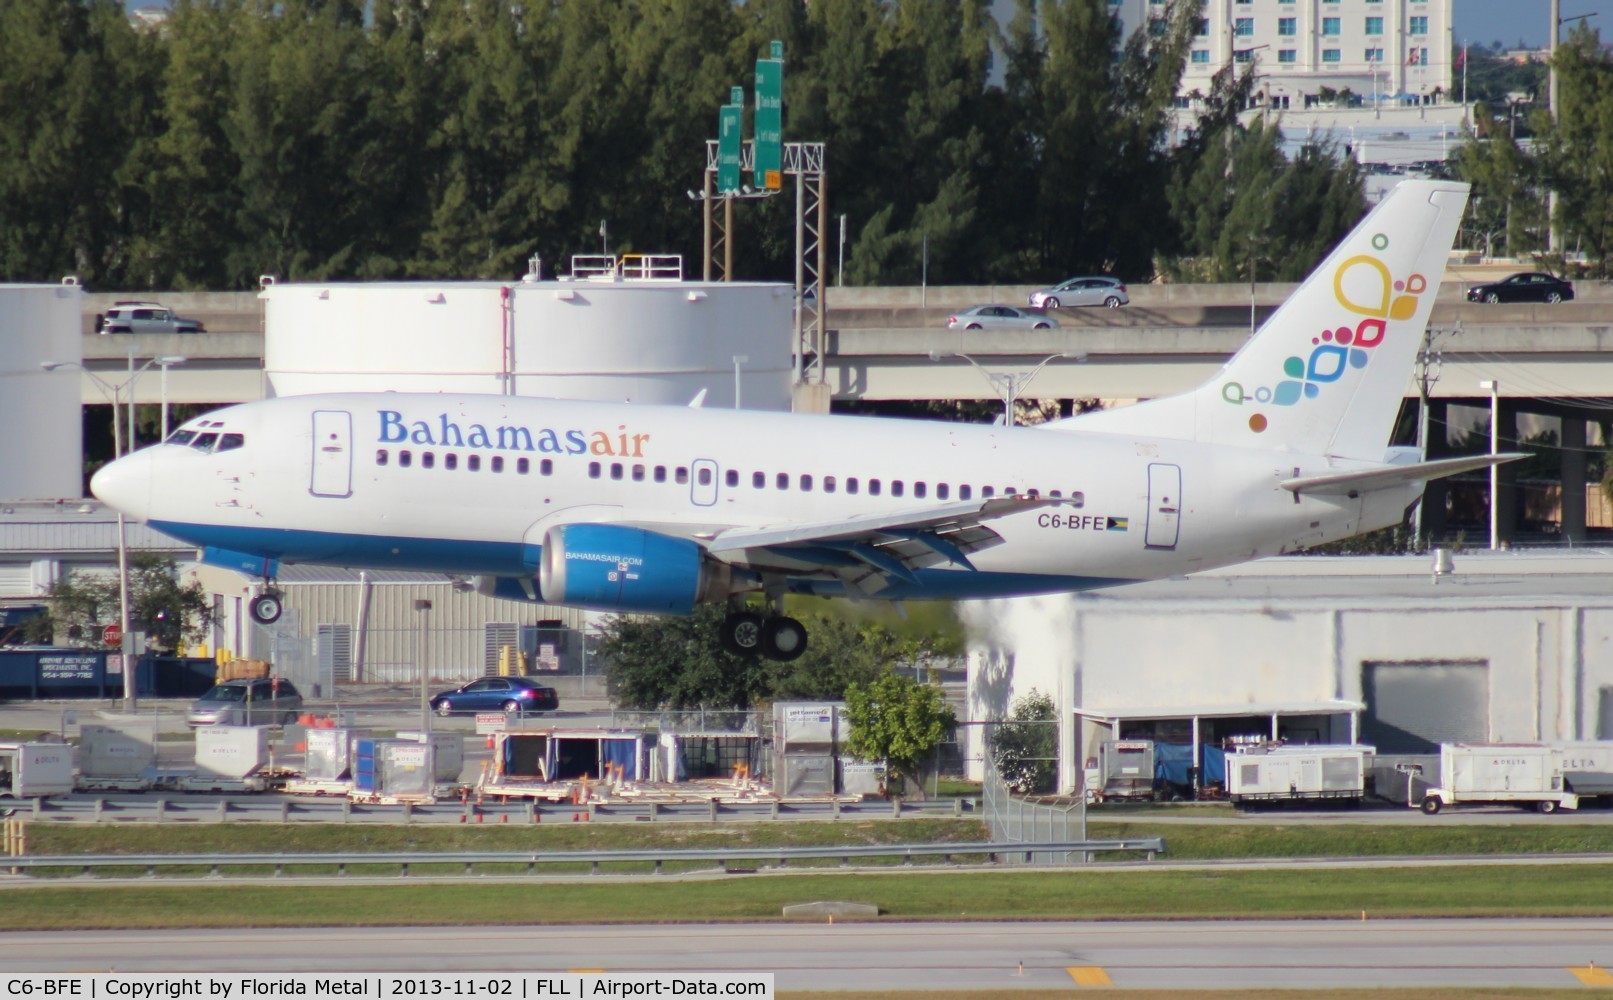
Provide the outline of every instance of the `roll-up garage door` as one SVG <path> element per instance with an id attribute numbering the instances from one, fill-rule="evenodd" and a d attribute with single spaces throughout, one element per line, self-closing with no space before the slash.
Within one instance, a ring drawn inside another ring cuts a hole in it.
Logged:
<path id="1" fill-rule="evenodd" d="M 1362 728 L 1362 742 L 1375 746 L 1380 754 L 1437 752 L 1440 742 L 1455 741 L 1484 742 L 1489 740 L 1488 665 L 1486 661 L 1436 661 L 1400 663 L 1368 662 L 1363 665 L 1363 685 L 1366 707 Z"/>

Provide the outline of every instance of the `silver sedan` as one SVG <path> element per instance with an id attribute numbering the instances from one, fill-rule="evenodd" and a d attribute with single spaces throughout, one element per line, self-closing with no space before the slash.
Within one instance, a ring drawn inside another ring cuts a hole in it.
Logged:
<path id="1" fill-rule="evenodd" d="M 994 304 L 974 306 L 960 311 L 948 318 L 948 329 L 1017 328 L 1049 329 L 1058 326 L 1057 321 L 1041 312 L 1004 305 Z"/>

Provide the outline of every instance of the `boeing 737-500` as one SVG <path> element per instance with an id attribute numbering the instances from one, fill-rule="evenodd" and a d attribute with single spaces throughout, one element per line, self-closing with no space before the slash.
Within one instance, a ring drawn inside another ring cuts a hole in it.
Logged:
<path id="1" fill-rule="evenodd" d="M 471 579 L 485 592 L 514 599 L 629 613 L 689 614 L 700 602 L 729 602 L 721 638 L 731 650 L 792 660 L 807 646 L 803 625 L 781 613 L 786 593 L 880 600 L 985 598 L 1083 590 L 1184 574 L 1341 539 L 1400 522 L 1429 479 L 1486 466 L 1509 455 L 1418 462 L 1415 449 L 1389 447 L 1391 434 L 1467 195 L 1465 184 L 1407 180 L 1370 213 L 1210 381 L 1188 393 L 1027 428 L 484 395 L 365 393 L 293 396 L 234 406 L 190 420 L 167 440 L 109 464 L 91 482 L 94 494 L 119 511 L 201 548 L 203 558 L 265 579 L 249 608 L 260 623 L 280 614 L 273 582 L 281 562 L 434 571 Z"/>

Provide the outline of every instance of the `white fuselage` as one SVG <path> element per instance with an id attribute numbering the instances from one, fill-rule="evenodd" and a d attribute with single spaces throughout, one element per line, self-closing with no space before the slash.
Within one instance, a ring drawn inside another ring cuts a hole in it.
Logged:
<path id="1" fill-rule="evenodd" d="M 991 427 L 947 423 L 501 397 L 387 393 L 292 397 L 233 407 L 194 420 L 183 430 L 218 436 L 210 448 L 168 443 L 143 450 L 97 476 L 95 493 L 115 506 L 198 546 L 296 562 L 530 578 L 547 529 L 574 522 L 623 524 L 698 541 L 724 529 L 826 523 L 876 512 L 920 511 L 951 502 L 1033 493 L 1065 502 L 991 521 L 1002 542 L 970 555 L 973 569 L 945 564 L 878 596 L 963 598 L 1063 591 L 1171 576 L 1332 540 L 1397 522 L 1419 486 L 1368 493 L 1365 499 L 1299 496 L 1278 486 L 1285 478 L 1328 469 L 1322 457 L 1081 430 Z M 806 582 L 793 589 L 837 593 L 833 582 Z M 218 450 L 226 435 L 239 435 L 239 447 Z"/>

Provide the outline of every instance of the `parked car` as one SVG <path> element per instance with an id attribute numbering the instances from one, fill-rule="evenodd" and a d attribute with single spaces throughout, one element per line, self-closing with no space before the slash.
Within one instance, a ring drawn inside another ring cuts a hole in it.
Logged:
<path id="1" fill-rule="evenodd" d="M 1554 303 L 1573 300 L 1574 296 L 1572 283 L 1545 273 L 1533 272 L 1523 272 L 1511 276 L 1499 282 L 1477 285 L 1468 289 L 1466 299 L 1471 302 L 1501 303 L 1510 302 L 1535 302 Z"/>
<path id="2" fill-rule="evenodd" d="M 134 334 L 153 333 L 206 333 L 202 322 L 177 316 L 169 309 L 156 302 L 130 301 L 118 301 L 104 314 L 97 315 L 96 332 L 104 334 L 130 333 Z"/>
<path id="3" fill-rule="evenodd" d="M 559 705 L 556 691 L 533 678 L 518 677 L 482 677 L 454 690 L 438 694 L 430 700 L 430 706 L 439 716 L 447 716 L 457 712 L 501 711 L 511 715 L 527 714 L 555 710 Z"/>
<path id="4" fill-rule="evenodd" d="M 969 307 L 949 317 L 948 329 L 1020 328 L 1049 329 L 1058 326 L 1057 321 L 1039 311 L 1032 311 L 1005 305 L 994 304 Z"/>
<path id="5" fill-rule="evenodd" d="M 190 706 L 186 722 L 193 727 L 224 725 L 258 725 L 285 724 L 294 722 L 303 709 L 303 698 L 290 681 L 268 678 L 230 680 L 216 685 Z"/>
<path id="6" fill-rule="evenodd" d="M 1028 303 L 1034 308 L 1055 309 L 1067 306 L 1104 306 L 1115 309 L 1130 302 L 1125 284 L 1118 279 L 1110 277 L 1076 277 L 1067 280 L 1054 287 L 1031 293 Z"/>

